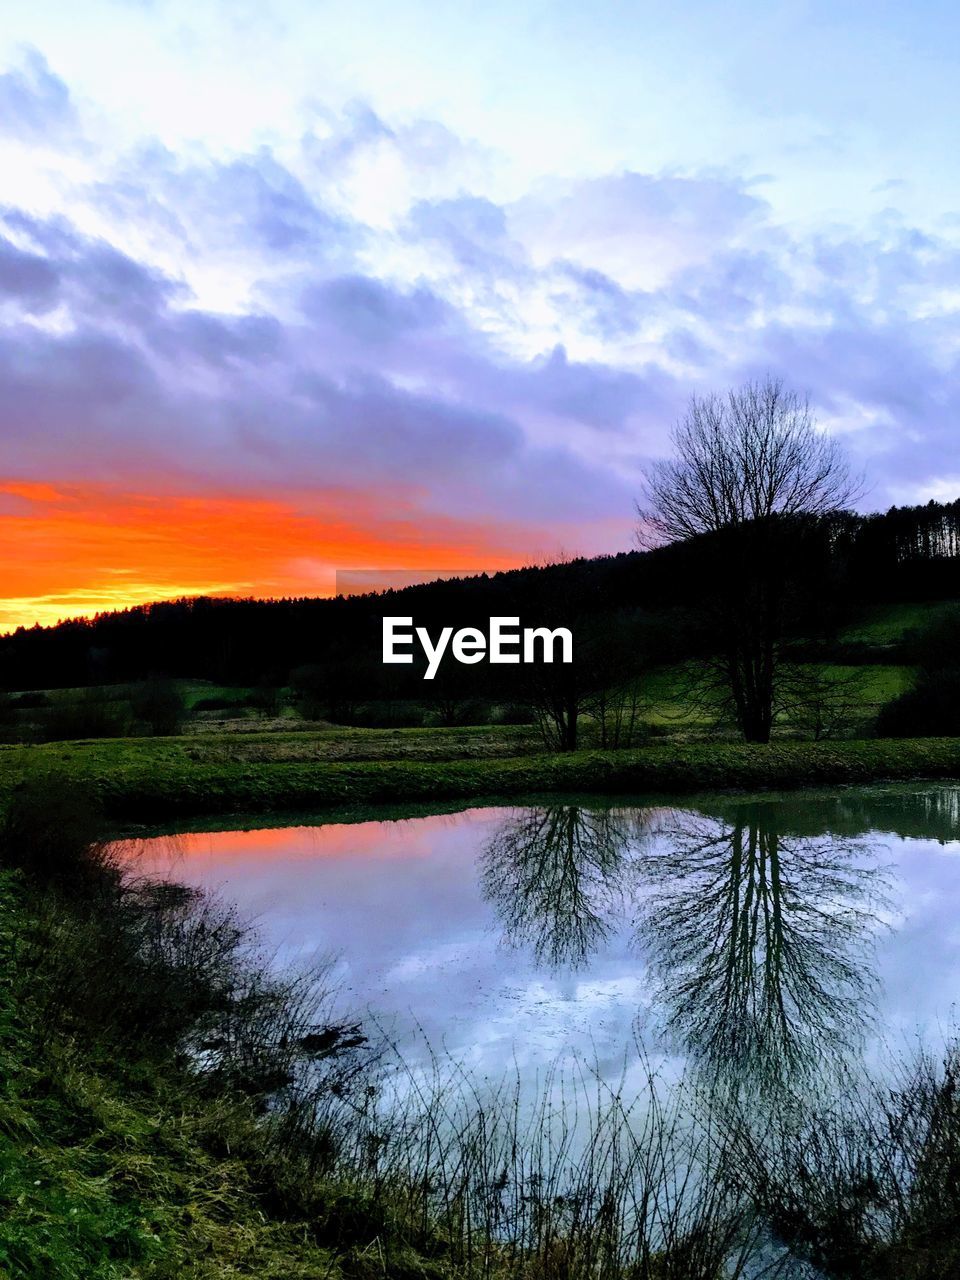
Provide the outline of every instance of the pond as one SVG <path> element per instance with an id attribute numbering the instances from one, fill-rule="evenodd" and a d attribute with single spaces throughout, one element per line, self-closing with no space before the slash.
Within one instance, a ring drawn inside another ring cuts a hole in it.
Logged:
<path id="1" fill-rule="evenodd" d="M 597 801 L 564 797 L 409 818 L 378 814 L 362 820 L 157 835 L 132 842 L 138 870 L 217 892 L 255 923 L 279 966 L 331 956 L 344 1010 L 387 1032 L 409 1060 L 442 1050 L 484 1077 L 514 1066 L 528 1079 L 569 1054 L 590 1060 L 611 1080 L 638 1069 L 638 1052 L 666 1072 L 691 1067 L 751 1088 L 783 1077 L 814 1082 L 918 1039 L 939 1044 L 951 1033 L 960 978 L 960 785 L 900 784 L 829 792 Z"/>

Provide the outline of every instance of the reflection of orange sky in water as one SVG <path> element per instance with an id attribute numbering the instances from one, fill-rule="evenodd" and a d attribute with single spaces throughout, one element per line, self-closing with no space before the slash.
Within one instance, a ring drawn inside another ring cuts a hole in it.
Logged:
<path id="1" fill-rule="evenodd" d="M 221 863 L 234 866 L 321 860 L 406 860 L 430 858 L 455 830 L 476 829 L 477 824 L 501 824 L 514 809 L 507 805 L 469 808 L 452 812 L 400 819 L 213 832 L 188 832 L 120 842 L 119 849 L 134 865 L 140 860 L 149 871 L 182 863 Z M 659 822 L 676 814 L 673 808 L 657 806 L 634 810 L 651 833 Z"/>
<path id="2" fill-rule="evenodd" d="M 311 861 L 317 859 L 394 859 L 427 858 L 436 851 L 438 837 L 466 819 L 482 819 L 503 813 L 495 809 L 473 809 L 450 814 L 433 815 L 406 820 L 361 822 L 357 823 L 234 831 L 181 833 L 127 842 L 122 846 L 135 859 L 143 859 L 149 863 L 214 860 L 231 863 Z"/>
<path id="3" fill-rule="evenodd" d="M 420 570 L 483 567 L 490 570 L 515 567 L 537 558 L 552 539 L 543 529 L 515 522 L 468 520 L 420 511 L 415 495 L 364 493 L 335 489 L 261 497 L 251 495 L 156 493 L 91 485 L 20 483 L 0 480 L 0 631 L 159 600 L 198 595 L 273 597 L 334 594 L 337 569 Z"/>

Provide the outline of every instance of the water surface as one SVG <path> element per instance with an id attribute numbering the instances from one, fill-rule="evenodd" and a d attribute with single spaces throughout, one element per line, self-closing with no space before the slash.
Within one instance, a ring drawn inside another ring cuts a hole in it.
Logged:
<path id="1" fill-rule="evenodd" d="M 612 1076 L 633 1056 L 636 1034 L 655 1062 L 690 1062 L 746 1080 L 824 1070 L 827 1064 L 875 1054 L 878 1041 L 940 1040 L 952 1024 L 960 970 L 960 786 L 917 784 L 760 797 L 586 803 L 562 799 L 534 805 L 475 808 L 432 816 L 155 836 L 135 843 L 138 869 L 218 892 L 254 921 L 280 965 L 333 956 L 343 1007 L 386 1029 L 414 1057 L 428 1042 L 488 1075 L 513 1062 L 530 1072 L 568 1052 L 594 1058 Z"/>

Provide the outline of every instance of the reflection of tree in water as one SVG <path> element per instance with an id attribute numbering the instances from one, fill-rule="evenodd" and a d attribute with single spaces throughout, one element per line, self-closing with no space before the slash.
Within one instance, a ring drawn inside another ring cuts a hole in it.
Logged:
<path id="1" fill-rule="evenodd" d="M 484 896 L 496 905 L 508 941 L 515 946 L 529 945 L 539 961 L 555 965 L 582 965 L 609 936 L 624 898 L 624 854 L 642 819 L 643 810 L 599 810 L 564 804 L 518 811 L 494 836 L 481 857 L 481 882 Z"/>
<path id="2" fill-rule="evenodd" d="M 637 934 L 656 980 L 655 1000 L 665 1011 L 666 1026 L 713 1075 L 761 1085 L 798 1078 L 831 1061 L 840 1062 L 844 1049 L 858 1040 L 872 1011 L 875 982 L 869 959 L 885 882 L 865 837 L 785 833 L 790 811 L 775 804 L 734 804 L 718 819 L 698 813 L 640 809 L 598 810 L 566 804 L 517 811 L 494 836 L 481 857 L 483 894 L 495 904 L 509 943 L 529 947 L 541 964 L 581 966 L 602 946 L 630 909 L 639 913 Z"/>
<path id="3" fill-rule="evenodd" d="M 868 865 L 869 844 L 855 837 L 781 835 L 775 825 L 775 809 L 763 804 L 736 805 L 728 822 L 688 813 L 673 814 L 641 864 L 653 890 L 640 907 L 639 935 L 650 951 L 670 1027 L 711 1071 L 763 1083 L 814 1070 L 859 1037 L 871 1009 L 874 980 L 867 955 L 877 922 L 874 909 L 882 897 L 875 866 Z"/>

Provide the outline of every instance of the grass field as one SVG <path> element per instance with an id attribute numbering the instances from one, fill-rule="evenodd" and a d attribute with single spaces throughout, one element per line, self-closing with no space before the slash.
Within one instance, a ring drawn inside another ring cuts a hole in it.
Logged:
<path id="1" fill-rule="evenodd" d="M 194 680 L 177 682 L 187 708 L 206 698 L 232 704 L 186 722 L 181 736 L 110 738 L 0 746 L 0 796 L 28 772 L 56 773 L 80 780 L 101 803 L 108 817 L 129 821 L 158 821 L 182 816 L 351 805 L 423 803 L 548 792 L 685 791 L 720 788 L 775 788 L 908 777 L 960 775 L 960 746 L 952 741 L 884 742 L 868 738 L 879 708 L 912 686 L 916 674 L 912 667 L 869 661 L 862 665 L 810 668 L 841 680 L 856 676 L 855 705 L 841 731 L 842 740 L 818 743 L 790 740 L 811 734 L 807 726 L 781 719 L 771 746 L 755 747 L 721 738 L 706 712 L 690 713 L 684 702 L 684 680 L 679 667 L 662 667 L 645 677 L 639 714 L 648 734 L 647 744 L 630 750 L 599 752 L 597 727 L 587 715 L 581 720 L 581 751 L 567 755 L 546 755 L 535 726 L 494 724 L 456 728 L 362 728 L 303 723 L 289 704 L 282 715 L 265 721 L 243 703 L 251 690 Z M 905 632 L 930 620 L 944 605 L 904 605 L 873 608 L 843 634 L 842 639 L 881 647 L 901 639 Z M 83 691 L 49 690 L 51 703 L 66 701 Z M 126 687 L 105 687 L 104 696 L 122 700 Z"/>
<path id="2" fill-rule="evenodd" d="M 861 617 L 841 630 L 838 637 L 842 642 L 875 645 L 892 645 L 902 640 L 907 632 L 927 626 L 954 605 L 935 602 L 920 602 L 877 605 L 867 609 Z"/>
<path id="3" fill-rule="evenodd" d="M 418 742 L 436 753 L 437 730 L 371 734 L 370 743 L 380 743 L 381 757 L 348 760 L 322 756 L 322 735 L 275 736 L 261 746 L 268 758 L 250 761 L 244 753 L 257 743 L 220 738 L 205 744 L 195 738 L 103 740 L 0 748 L 0 796 L 29 773 L 76 779 L 112 820 L 156 821 L 188 815 L 318 809 L 339 806 L 514 797 L 554 792 L 667 793 L 731 789 L 775 789 L 902 778 L 960 776 L 960 739 L 783 742 L 762 746 L 738 743 L 660 743 L 636 750 L 613 752 L 586 751 L 564 754 L 497 755 L 498 730 L 448 732 L 446 758 L 413 758 Z M 463 754 L 474 742 L 486 745 L 489 754 Z"/>
<path id="4" fill-rule="evenodd" d="M 150 1062 L 122 1061 L 85 1044 L 81 1050 L 65 1035 L 52 1036 L 37 1012 L 30 985 L 15 979 L 15 962 L 32 924 L 29 902 L 12 877 L 0 874 L 0 951 L 6 980 L 0 986 L 0 1188 L 0 1275 L 33 1280 L 119 1280 L 123 1277 L 192 1277 L 259 1276 L 267 1280 L 340 1274 L 334 1249 L 320 1247 L 305 1221 L 270 1219 L 255 1187 L 254 1170 L 218 1147 L 217 1129 L 231 1119 L 243 1122 L 243 1109 L 229 1099 L 206 1102 L 173 1074 Z M 245 1122 L 251 1132 L 255 1119 L 248 1115 Z"/>
<path id="5" fill-rule="evenodd" d="M 831 664 L 809 664 L 808 669 L 838 680 L 857 678 L 856 697 L 860 712 L 854 719 L 855 728 L 861 729 L 871 721 L 882 705 L 912 687 L 916 677 L 915 667 L 897 664 L 869 663 L 860 666 Z M 703 731 L 711 725 L 711 716 L 702 710 L 691 710 L 685 700 L 683 674 L 677 667 L 665 667 L 652 672 L 645 680 L 643 690 L 644 696 L 641 717 L 647 724 L 662 732 L 675 733 Z M 789 733 L 791 729 L 789 718 L 783 717 L 778 724 L 779 731 Z"/>

